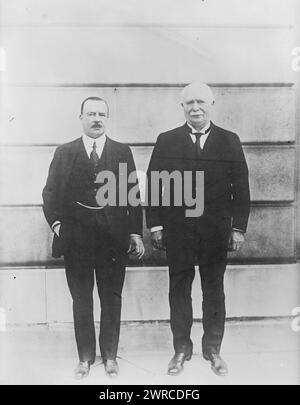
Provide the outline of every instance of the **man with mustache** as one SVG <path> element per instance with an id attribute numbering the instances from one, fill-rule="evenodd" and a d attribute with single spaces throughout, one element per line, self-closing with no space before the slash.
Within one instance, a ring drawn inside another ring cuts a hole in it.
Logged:
<path id="1" fill-rule="evenodd" d="M 75 334 L 79 358 L 79 363 L 75 371 L 75 377 L 81 379 L 89 375 L 90 367 L 95 362 L 96 344 L 93 311 L 93 291 L 95 275 L 101 306 L 100 333 L 99 338 L 100 350 L 106 373 L 110 377 L 118 376 L 119 368 L 116 359 L 119 339 L 121 308 L 121 297 L 125 274 L 125 266 L 129 252 L 141 259 L 144 252 L 142 237 L 142 211 L 140 205 L 133 207 L 128 204 L 124 206 L 99 205 L 97 194 L 103 184 L 97 182 L 97 176 L 104 171 L 112 172 L 116 180 L 116 196 L 118 201 L 119 164 L 127 164 L 128 175 L 136 169 L 130 148 L 109 138 L 106 133 L 106 127 L 109 116 L 109 107 L 104 99 L 97 97 L 89 97 L 82 102 L 80 117 L 84 133 L 82 137 L 57 147 L 49 171 L 47 182 L 43 192 L 43 210 L 48 223 L 54 232 L 53 249 L 53 257 L 64 256 L 65 269 L 68 286 L 73 300 L 73 311 Z M 127 188 L 136 187 L 138 184 L 130 183 Z"/>
<path id="2" fill-rule="evenodd" d="M 191 339 L 191 331 L 193 316 L 191 293 L 195 272 L 195 262 L 199 267 L 203 297 L 203 326 L 202 349 L 203 357 L 211 363 L 212 370 L 221 377 L 228 373 L 227 365 L 220 355 L 220 350 L 224 332 L 225 316 L 225 300 L 223 280 L 227 262 L 227 249 L 237 251 L 243 243 L 248 221 L 250 202 L 247 166 L 239 138 L 236 134 L 217 126 L 210 121 L 215 102 L 211 89 L 203 83 L 192 83 L 183 89 L 181 96 L 181 102 L 186 120 L 184 125 L 159 135 L 153 151 L 148 170 L 149 195 L 151 196 L 151 172 L 174 171 L 202 171 L 204 175 L 204 211 L 200 217 L 186 217 L 186 206 L 171 205 L 167 208 L 161 204 L 146 208 L 147 224 L 151 231 L 152 245 L 157 249 L 166 249 L 169 271 L 169 288 L 170 320 L 175 353 L 168 366 L 168 374 L 177 375 L 182 371 L 185 360 L 190 360 L 193 352 L 193 343 Z M 192 185 L 194 191 L 198 189 L 194 181 Z M 160 187 L 160 198 L 163 193 L 163 187 Z"/>

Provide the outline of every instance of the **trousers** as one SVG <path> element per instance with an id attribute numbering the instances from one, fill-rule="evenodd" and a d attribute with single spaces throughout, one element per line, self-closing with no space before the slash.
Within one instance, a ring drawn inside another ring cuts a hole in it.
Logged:
<path id="1" fill-rule="evenodd" d="M 166 229 L 166 251 L 169 268 L 169 290 L 170 320 L 175 352 L 184 352 L 187 356 L 193 353 L 193 343 L 191 339 L 191 329 L 193 321 L 192 292 L 192 286 L 195 275 L 195 264 L 199 265 L 202 293 L 203 330 L 202 347 L 202 354 L 219 353 L 224 333 L 225 317 L 225 297 L 223 280 L 227 262 L 227 250 L 230 230 L 229 223 L 211 227 L 208 231 L 189 224 L 179 227 L 171 226 Z"/>
<path id="2" fill-rule="evenodd" d="M 61 236 L 64 240 L 64 255 L 65 269 L 68 286 L 73 300 L 73 316 L 76 342 L 80 361 L 88 361 L 92 364 L 95 360 L 96 350 L 96 341 L 93 308 L 93 296 L 94 282 L 96 281 L 97 288 L 101 306 L 100 329 L 99 338 L 100 352 L 103 359 L 115 359 L 117 355 L 120 329 L 122 291 L 125 275 L 126 253 L 120 250 L 111 236 L 105 217 L 101 214 L 93 212 L 88 225 L 81 222 L 72 220 L 61 224 Z"/>

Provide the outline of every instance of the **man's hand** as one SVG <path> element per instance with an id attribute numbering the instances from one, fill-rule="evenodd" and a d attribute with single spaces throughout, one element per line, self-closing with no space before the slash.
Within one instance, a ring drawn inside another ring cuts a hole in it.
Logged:
<path id="1" fill-rule="evenodd" d="M 230 236 L 229 240 L 228 249 L 230 251 L 238 251 L 245 240 L 244 235 L 243 233 L 238 231 L 232 230 Z"/>
<path id="2" fill-rule="evenodd" d="M 145 250 L 143 242 L 141 236 L 137 235 L 130 235 L 129 243 L 129 247 L 127 253 L 130 253 L 138 257 L 136 258 L 141 259 L 145 252 Z"/>
<path id="3" fill-rule="evenodd" d="M 163 238 L 164 234 L 163 235 L 163 230 L 156 230 L 158 231 L 151 232 L 151 239 L 152 245 L 154 249 L 163 250 L 165 250 L 165 247 L 163 242 Z"/>

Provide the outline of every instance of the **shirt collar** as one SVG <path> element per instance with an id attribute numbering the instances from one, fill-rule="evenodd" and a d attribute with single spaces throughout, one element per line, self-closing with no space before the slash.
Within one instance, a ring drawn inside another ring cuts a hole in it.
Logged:
<path id="1" fill-rule="evenodd" d="M 97 148 L 101 148 L 101 146 L 103 146 L 106 140 L 106 134 L 104 134 L 97 138 L 92 138 L 88 136 L 85 134 L 83 134 L 82 137 L 83 142 L 86 148 L 88 148 L 92 149 L 93 147 L 94 142 L 96 142 L 96 144 Z"/>
<path id="2" fill-rule="evenodd" d="M 199 131 L 198 131 L 194 128 L 188 123 L 187 122 L 187 126 L 191 129 L 191 134 L 198 133 L 199 133 Z M 203 132 L 203 133 L 211 126 L 211 122 L 209 122 L 206 126 L 202 128 L 200 132 Z"/>

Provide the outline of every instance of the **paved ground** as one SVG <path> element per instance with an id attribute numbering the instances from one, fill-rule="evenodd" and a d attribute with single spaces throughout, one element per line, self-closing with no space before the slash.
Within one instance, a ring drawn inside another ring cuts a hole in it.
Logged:
<path id="1" fill-rule="evenodd" d="M 173 354 L 171 334 L 167 323 L 143 324 L 130 324 L 122 325 L 121 332 L 119 354 L 120 376 L 113 381 L 105 375 L 103 366 L 98 360 L 92 368 L 88 378 L 78 381 L 73 378 L 73 371 L 77 363 L 76 350 L 72 325 L 13 327 L 8 327 L 6 331 L 0 331 L 0 384 L 34 384 L 80 385 L 147 384 L 204 385 L 223 384 L 227 385 L 236 384 L 287 384 L 300 385 L 300 333 L 292 331 L 290 321 L 227 322 L 222 351 L 223 357 L 228 364 L 230 373 L 227 377 L 219 377 L 214 375 L 208 362 L 202 359 L 200 348 L 200 341 L 202 333 L 202 327 L 200 323 L 193 325 L 194 356 L 191 361 L 185 363 L 185 368 L 181 376 L 173 377 L 166 375 L 167 364 Z"/>

